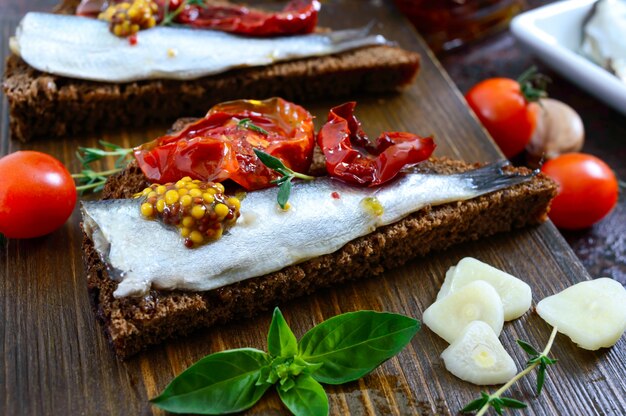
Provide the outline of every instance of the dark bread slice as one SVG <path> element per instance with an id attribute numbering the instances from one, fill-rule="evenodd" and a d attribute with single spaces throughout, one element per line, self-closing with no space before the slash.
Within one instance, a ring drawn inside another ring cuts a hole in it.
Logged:
<path id="1" fill-rule="evenodd" d="M 118 283 L 110 279 L 90 240 L 85 238 L 83 245 L 89 290 L 96 312 L 117 355 L 125 358 L 149 346 L 169 338 L 186 334 L 193 330 L 251 316 L 283 302 L 312 292 L 320 288 L 337 285 L 345 281 L 377 276 L 418 256 L 422 256 L 433 250 L 441 250 L 455 244 L 530 225 L 538 224 L 545 221 L 550 202 L 556 193 L 555 183 L 540 173 L 529 182 L 467 201 L 450 203 L 434 207 L 427 207 L 394 224 L 383 227 L 372 233 L 349 243 L 336 252 L 307 261 L 264 276 L 253 278 L 218 289 L 205 292 L 168 292 L 152 290 L 148 297 L 115 299 L 112 295 Z M 141 190 L 147 183 L 137 166 L 132 164 L 126 170 L 109 180 L 103 192 L 103 198 L 127 198 Z M 479 166 L 451 160 L 434 158 L 419 165 L 422 171 L 445 173 L 461 172 Z M 523 168 L 509 168 L 525 173 L 530 172 Z"/>
<path id="2" fill-rule="evenodd" d="M 419 68 L 420 61 L 417 53 L 390 46 L 373 46 L 329 56 L 303 59 L 261 67 L 239 69 L 190 81 L 154 80 L 117 84 L 79 80 L 40 72 L 31 67 L 16 55 L 10 55 L 6 61 L 3 83 L 3 89 L 9 103 L 10 131 L 13 138 L 25 141 L 40 137 L 58 137 L 130 126 L 135 127 L 157 123 L 172 122 L 178 117 L 190 115 L 201 116 L 213 105 L 220 102 L 248 97 L 262 99 L 277 96 L 298 102 L 401 90 L 413 81 Z"/>

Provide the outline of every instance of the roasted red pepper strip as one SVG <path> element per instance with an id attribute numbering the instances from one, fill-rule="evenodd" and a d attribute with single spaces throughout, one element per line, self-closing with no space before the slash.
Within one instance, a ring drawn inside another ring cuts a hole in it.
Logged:
<path id="1" fill-rule="evenodd" d="M 204 118 L 190 124 L 175 134 L 163 136 L 134 149 L 134 155 L 141 169 L 148 180 L 156 183 L 174 182 L 186 176 L 196 179 L 218 182 L 230 179 L 248 190 L 259 189 L 272 186 L 270 182 L 278 177 L 276 173 L 265 166 L 255 155 L 253 149 L 257 148 L 282 160 L 286 166 L 298 172 L 307 172 L 311 163 L 314 144 L 314 128 L 311 114 L 301 107 L 279 98 L 273 98 L 264 101 L 250 100 L 233 101 L 220 104 L 212 108 Z M 252 127 L 247 127 L 240 121 L 248 119 Z"/>
<path id="2" fill-rule="evenodd" d="M 325 156 L 327 170 L 330 175 L 346 182 L 363 186 L 374 186 L 382 184 L 392 179 L 404 168 L 422 161 L 428 158 L 434 150 L 435 146 L 431 137 L 424 138 L 410 133 L 400 132 L 383 132 L 373 144 L 362 130 L 361 124 L 353 114 L 356 102 L 349 102 L 331 109 L 327 121 L 318 134 L 317 141 Z"/>
<path id="3" fill-rule="evenodd" d="M 174 20 L 174 22 L 200 28 L 213 29 L 250 36 L 257 36 L 261 37 L 311 33 L 315 29 L 320 3 L 316 0 L 291 0 L 281 12 L 268 12 L 236 5 L 227 4 L 219 4 L 213 5 L 209 2 L 203 6 L 192 4 L 185 5 L 183 10 Z"/>

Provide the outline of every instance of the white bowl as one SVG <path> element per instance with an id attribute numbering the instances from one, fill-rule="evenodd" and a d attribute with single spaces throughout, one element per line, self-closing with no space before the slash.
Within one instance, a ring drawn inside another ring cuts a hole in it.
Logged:
<path id="1" fill-rule="evenodd" d="M 516 38 L 538 56 L 549 66 L 599 99 L 626 115 L 626 84 L 609 72 L 586 58 L 579 53 L 582 37 L 583 22 L 596 0 L 567 0 L 544 6 L 524 13 L 514 18 L 511 24 L 511 31 Z"/>

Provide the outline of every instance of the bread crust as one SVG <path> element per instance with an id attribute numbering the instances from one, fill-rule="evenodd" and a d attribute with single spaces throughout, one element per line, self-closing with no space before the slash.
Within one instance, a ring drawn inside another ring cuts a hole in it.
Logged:
<path id="1" fill-rule="evenodd" d="M 138 127 L 158 123 L 169 123 L 182 116 L 203 116 L 208 108 L 220 102 L 243 98 L 265 99 L 275 96 L 298 102 L 395 91 L 402 89 L 414 81 L 419 68 L 420 59 L 417 53 L 390 46 L 373 46 L 328 56 L 295 60 L 262 67 L 244 68 L 188 81 L 166 80 L 150 80 L 116 84 L 73 79 L 40 72 L 31 67 L 16 55 L 10 55 L 6 61 L 3 83 L 3 89 L 9 104 L 11 137 L 24 141 L 44 137 L 60 137 L 126 127 Z"/>
<path id="2" fill-rule="evenodd" d="M 173 337 L 184 335 L 196 329 L 252 316 L 285 301 L 311 293 L 320 288 L 334 286 L 350 280 L 379 277 L 387 270 L 400 266 L 415 257 L 423 256 L 432 251 L 445 249 L 455 244 L 526 226 L 538 224 L 545 221 L 550 201 L 556 194 L 556 185 L 541 173 L 528 182 L 470 200 L 425 208 L 396 223 L 380 228 L 374 232 L 350 242 L 337 251 L 272 273 L 206 292 L 164 291 L 151 290 L 145 298 L 127 298 L 115 299 L 112 295 L 118 283 L 110 279 L 91 242 L 86 236 L 83 244 L 89 291 L 98 317 L 117 355 L 122 358 L 132 355 L 151 345 Z M 122 173 L 110 179 L 103 193 L 103 198 L 125 198 L 141 190 L 147 183 L 136 165 L 131 165 Z M 451 160 L 432 158 L 419 166 L 423 172 L 453 173 L 465 171 L 479 166 Z M 526 174 L 530 172 L 523 168 L 510 168 Z"/>

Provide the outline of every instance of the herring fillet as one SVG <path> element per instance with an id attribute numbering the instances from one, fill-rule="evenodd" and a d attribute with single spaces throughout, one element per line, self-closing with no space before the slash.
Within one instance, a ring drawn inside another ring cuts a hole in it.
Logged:
<path id="1" fill-rule="evenodd" d="M 108 82 L 127 82 L 150 79 L 168 79 L 187 80 L 224 72 L 232 68 L 268 65 L 279 61 L 332 54 L 365 46 L 387 44 L 387 40 L 382 35 L 368 35 L 369 27 L 332 32 L 327 34 L 314 34 L 272 38 L 248 38 L 212 30 L 185 28 L 156 27 L 138 32 L 136 45 L 131 45 L 128 39 L 118 37 L 109 32 L 108 23 L 94 19 L 75 16 L 30 12 L 21 20 L 10 48 L 32 67 L 44 72 L 80 79 Z"/>
<path id="2" fill-rule="evenodd" d="M 114 297 L 143 296 L 151 288 L 174 290 L 204 291 L 214 289 L 250 278 L 267 274 L 309 259 L 334 252 L 350 241 L 372 232 L 378 227 L 396 222 L 425 206 L 469 199 L 529 180 L 533 175 L 514 175 L 503 173 L 500 163 L 460 174 L 446 175 L 407 173 L 392 183 L 378 188 L 356 188 L 328 178 L 319 178 L 310 182 L 298 182 L 294 184 L 290 199 L 291 209 L 284 211 L 278 209 L 276 201 L 277 188 L 272 188 L 248 193 L 241 205 L 241 216 L 236 225 L 219 240 L 194 249 L 185 248 L 176 230 L 164 226 L 159 222 L 142 219 L 139 209 L 140 201 L 131 199 L 82 202 L 83 227 L 101 258 L 107 265 L 111 276 L 119 281 Z M 384 208 L 384 213 L 378 217 L 363 201 L 374 196 Z M 333 198 L 332 192 L 339 192 L 339 199 Z"/>

